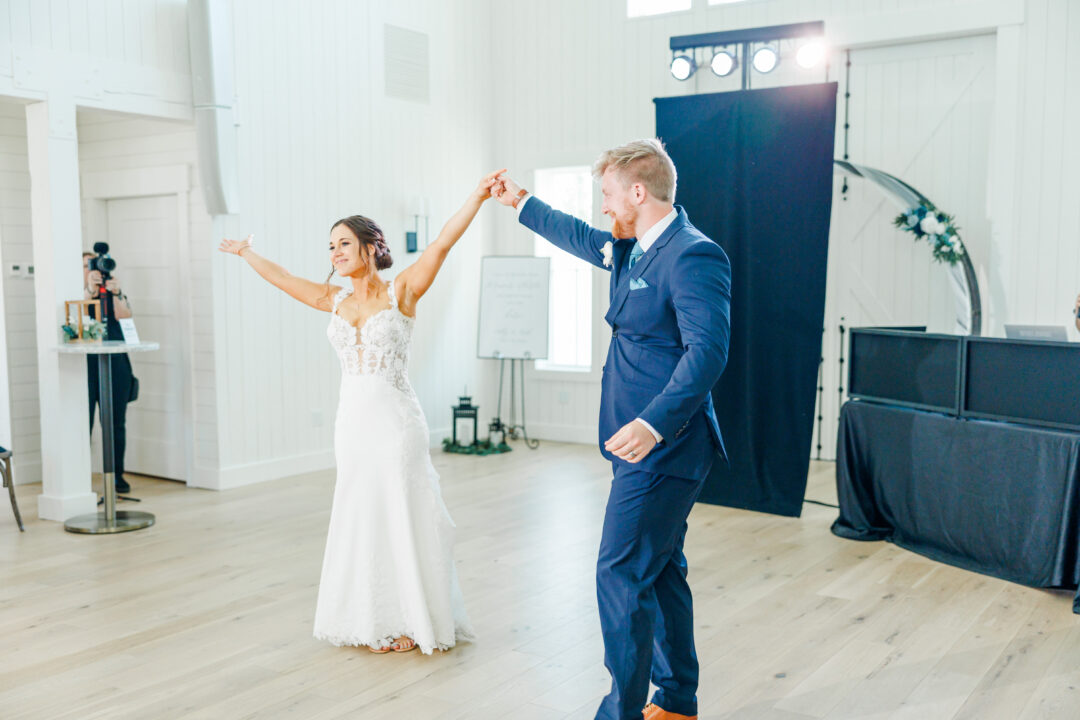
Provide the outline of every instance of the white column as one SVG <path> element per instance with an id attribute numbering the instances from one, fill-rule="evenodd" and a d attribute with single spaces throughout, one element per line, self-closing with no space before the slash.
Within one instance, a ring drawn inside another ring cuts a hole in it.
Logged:
<path id="1" fill-rule="evenodd" d="M 35 275 L 35 298 L 40 412 L 43 491 L 38 500 L 38 515 L 43 519 L 62 521 L 75 515 L 95 512 L 97 499 L 91 488 L 86 361 L 83 356 L 58 354 L 55 349 L 60 341 L 65 301 L 83 297 L 81 225 L 75 102 L 54 98 L 27 106 L 28 157 L 31 180 L 31 218 Z"/>
<path id="2" fill-rule="evenodd" d="M 7 349 L 0 347 L 0 446 L 12 450 L 13 438 L 13 431 L 10 408 L 10 377 L 7 356 Z M 4 286 L 6 271 L 3 260 L 2 243 L 2 238 L 0 238 L 0 339 L 7 339 L 5 295 Z"/>

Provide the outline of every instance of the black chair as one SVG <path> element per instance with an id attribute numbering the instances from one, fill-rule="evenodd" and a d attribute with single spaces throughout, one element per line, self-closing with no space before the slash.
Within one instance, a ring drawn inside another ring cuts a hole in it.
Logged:
<path id="1" fill-rule="evenodd" d="M 4 487 L 8 488 L 11 505 L 19 528 L 21 532 L 25 530 L 18 507 L 14 491 L 14 485 L 11 474 L 11 462 L 12 452 L 0 446 L 0 475 L 2 475 Z"/>

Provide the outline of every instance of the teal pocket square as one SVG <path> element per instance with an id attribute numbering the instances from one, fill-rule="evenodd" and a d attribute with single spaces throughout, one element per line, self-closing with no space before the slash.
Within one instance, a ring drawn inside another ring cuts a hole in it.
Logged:
<path id="1" fill-rule="evenodd" d="M 648 283 L 642 279 L 638 278 L 631 278 L 630 281 L 630 291 L 642 289 L 649 287 Z"/>

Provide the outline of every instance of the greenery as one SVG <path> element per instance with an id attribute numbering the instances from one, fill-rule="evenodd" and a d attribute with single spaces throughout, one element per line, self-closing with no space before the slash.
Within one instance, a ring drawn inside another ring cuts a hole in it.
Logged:
<path id="1" fill-rule="evenodd" d="M 476 455 L 486 455 L 510 452 L 512 448 L 504 442 L 494 444 L 489 441 L 481 441 L 473 445 L 465 445 L 455 444 L 450 438 L 444 438 L 443 443 L 443 450 L 450 453 Z"/>
<path id="2" fill-rule="evenodd" d="M 894 220 L 895 226 L 914 235 L 917 240 L 925 239 L 930 243 L 934 259 L 954 266 L 966 251 L 958 233 L 959 228 L 955 225 L 953 216 L 940 211 L 931 202 L 927 201 L 898 215 Z"/>
<path id="3" fill-rule="evenodd" d="M 92 319 L 89 323 L 84 323 L 83 327 L 84 341 L 87 340 L 97 341 L 103 339 L 106 331 L 104 324 Z M 65 340 L 69 342 L 78 340 L 78 331 L 77 327 L 70 324 L 66 324 L 61 327 L 65 335 Z"/>

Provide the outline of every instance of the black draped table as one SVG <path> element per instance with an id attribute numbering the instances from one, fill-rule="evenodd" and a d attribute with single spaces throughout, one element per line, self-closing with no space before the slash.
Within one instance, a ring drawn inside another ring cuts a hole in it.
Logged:
<path id="1" fill-rule="evenodd" d="M 964 419 L 921 410 L 851 400 L 842 407 L 838 440 L 837 481 L 840 513 L 831 530 L 840 537 L 858 540 L 889 540 L 899 546 L 938 561 L 1033 587 L 1075 589 L 1080 581 L 1080 434 L 1001 422 Z M 1073 602 L 1073 611 L 1080 614 L 1080 592 Z"/>

